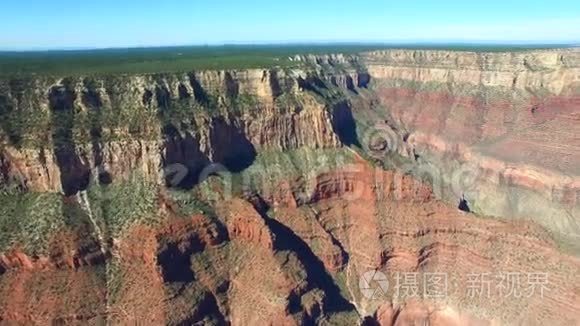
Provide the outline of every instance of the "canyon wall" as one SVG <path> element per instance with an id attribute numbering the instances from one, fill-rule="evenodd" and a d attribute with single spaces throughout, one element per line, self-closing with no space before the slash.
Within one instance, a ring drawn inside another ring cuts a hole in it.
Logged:
<path id="1" fill-rule="evenodd" d="M 568 245 L 577 246 L 580 229 L 580 153 L 578 135 L 580 116 L 580 52 L 573 49 L 506 53 L 482 53 L 435 51 L 379 51 L 362 55 L 372 79 L 372 89 L 381 105 L 375 112 L 360 112 L 361 120 L 370 127 L 369 133 L 376 129 L 388 140 L 400 144 L 405 150 L 395 149 L 406 155 L 411 151 L 418 163 L 413 168 L 433 181 L 436 191 L 441 197 L 458 204 L 463 200 L 470 210 L 481 214 L 512 218 L 532 219 L 551 230 Z M 394 135 L 383 132 L 377 121 L 397 130 Z"/>
<path id="2" fill-rule="evenodd" d="M 104 178 L 126 178 L 128 174 L 138 171 L 153 180 L 161 180 L 160 170 L 169 164 L 180 163 L 197 175 L 210 162 L 223 164 L 232 171 L 241 170 L 250 165 L 257 152 L 264 150 L 285 150 L 302 147 L 315 148 L 332 148 L 340 146 L 339 138 L 333 130 L 333 113 L 333 103 L 327 103 L 308 91 L 314 82 L 323 85 L 323 81 L 306 70 L 279 71 L 273 70 L 250 70 L 246 71 L 212 71 L 184 74 L 165 74 L 140 76 L 80 77 L 59 79 L 49 78 L 29 78 L 5 80 L 0 83 L 0 100 L 4 142 L 0 156 L 2 179 L 32 191 L 64 192 L 69 195 L 86 188 L 91 171 Z M 334 87 L 346 89 L 345 81 L 357 78 L 356 72 L 346 73 L 339 72 L 325 78 L 332 81 Z"/>

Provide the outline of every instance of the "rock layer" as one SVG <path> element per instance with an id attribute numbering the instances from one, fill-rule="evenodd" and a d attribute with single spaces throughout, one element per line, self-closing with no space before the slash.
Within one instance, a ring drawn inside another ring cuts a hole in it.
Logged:
<path id="1" fill-rule="evenodd" d="M 401 135 L 394 140 L 402 142 L 407 152 L 413 152 L 424 172 L 437 181 L 438 193 L 447 200 L 458 203 L 462 197 L 468 200 L 471 210 L 484 214 L 512 218 L 529 218 L 549 228 L 564 241 L 574 246 L 580 234 L 580 213 L 579 209 L 580 175 L 577 163 L 580 159 L 580 144 L 576 136 L 580 106 L 580 53 L 574 49 L 510 53 L 471 53 L 436 51 L 392 51 L 368 53 L 364 57 L 374 82 L 373 88 L 382 108 L 377 114 L 364 117 L 365 123 L 372 123 L 373 119 L 386 119 Z"/>

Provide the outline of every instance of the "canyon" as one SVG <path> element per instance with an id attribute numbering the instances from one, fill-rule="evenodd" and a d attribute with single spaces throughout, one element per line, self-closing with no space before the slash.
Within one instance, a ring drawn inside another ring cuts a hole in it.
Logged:
<path id="1" fill-rule="evenodd" d="M 0 79 L 0 324 L 326 325 L 572 325 L 580 323 L 580 56 L 577 48 L 510 52 L 474 52 L 431 50 L 384 50 L 357 54 L 295 55 L 292 68 L 193 71 L 177 73 L 77 76 L 31 76 Z M 444 277 L 444 296 L 429 291 L 427 277 Z M 491 277 L 489 284 L 482 281 L 482 274 Z M 475 275 L 480 277 L 477 289 L 473 287 Z"/>

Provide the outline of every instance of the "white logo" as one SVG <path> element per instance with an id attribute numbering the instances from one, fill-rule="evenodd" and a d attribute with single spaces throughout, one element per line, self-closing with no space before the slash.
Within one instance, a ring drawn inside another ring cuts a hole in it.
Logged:
<path id="1" fill-rule="evenodd" d="M 175 164 L 170 164 L 163 168 L 162 171 L 166 178 L 170 186 L 174 187 L 178 187 L 183 180 L 187 177 L 189 173 L 189 169 L 185 165 L 178 163 L 173 163 Z"/>
<path id="2" fill-rule="evenodd" d="M 373 158 L 381 160 L 384 159 L 387 154 L 392 153 L 397 153 L 401 146 L 399 137 L 395 131 L 387 124 L 378 123 L 366 130 L 362 138 L 362 144 L 365 152 Z"/>
<path id="3" fill-rule="evenodd" d="M 477 190 L 477 186 L 481 183 L 482 179 L 481 171 L 478 167 L 471 164 L 465 163 L 457 169 L 453 171 L 451 178 L 451 188 L 453 192 L 457 197 L 461 197 L 466 193 Z"/>
<path id="4" fill-rule="evenodd" d="M 379 271 L 372 270 L 367 272 L 362 275 L 359 281 L 359 287 L 364 297 L 371 300 L 378 298 L 382 295 L 386 295 L 389 287 L 389 283 L 386 275 Z"/>

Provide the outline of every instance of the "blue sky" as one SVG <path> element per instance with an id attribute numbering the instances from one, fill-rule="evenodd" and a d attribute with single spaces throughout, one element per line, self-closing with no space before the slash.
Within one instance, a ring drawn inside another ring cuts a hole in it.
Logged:
<path id="1" fill-rule="evenodd" d="M 0 49 L 43 49 L 119 47 L 200 44 L 242 43 L 354 41 L 367 42 L 436 42 L 455 41 L 478 42 L 485 41 L 578 42 L 580 38 L 580 0 L 575 0 L 486 0 L 482 1 L 456 0 L 427 1 L 423 0 L 293 0 L 289 1 L 269 0 L 155 0 L 100 0 L 96 1 L 70 0 L 49 1 L 43 0 L 4 0 L 0 14 Z"/>

